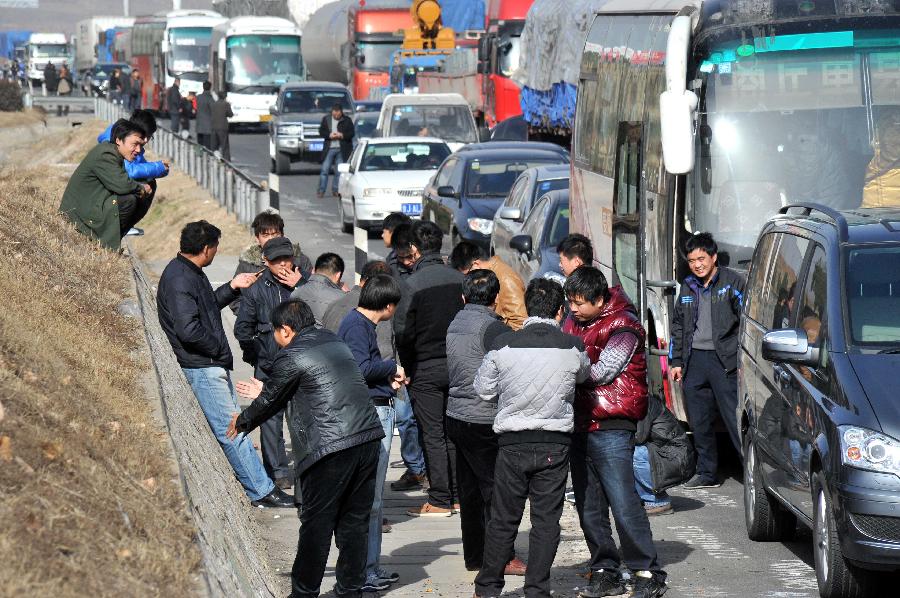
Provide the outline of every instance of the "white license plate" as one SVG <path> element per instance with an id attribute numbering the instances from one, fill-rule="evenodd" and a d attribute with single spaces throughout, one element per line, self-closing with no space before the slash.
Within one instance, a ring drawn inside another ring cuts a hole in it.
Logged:
<path id="1" fill-rule="evenodd" d="M 422 207 L 421 203 L 403 203 L 401 206 L 401 210 L 403 214 L 410 216 L 416 216 L 421 215 Z"/>
<path id="2" fill-rule="evenodd" d="M 315 142 L 309 144 L 309 150 L 312 151 L 322 151 L 324 146 L 324 142 Z"/>

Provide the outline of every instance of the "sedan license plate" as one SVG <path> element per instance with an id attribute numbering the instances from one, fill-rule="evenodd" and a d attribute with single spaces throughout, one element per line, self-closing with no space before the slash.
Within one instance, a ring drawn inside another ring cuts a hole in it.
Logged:
<path id="1" fill-rule="evenodd" d="M 312 151 L 322 151 L 324 146 L 324 142 L 314 142 L 309 144 L 309 150 Z"/>
<path id="2" fill-rule="evenodd" d="M 410 216 L 417 216 L 421 215 L 422 207 L 421 203 L 403 203 L 401 206 L 401 210 L 403 214 Z"/>

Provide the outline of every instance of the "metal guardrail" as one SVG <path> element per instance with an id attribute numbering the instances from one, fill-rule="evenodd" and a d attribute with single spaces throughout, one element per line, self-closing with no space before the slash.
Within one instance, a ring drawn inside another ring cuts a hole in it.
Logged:
<path id="1" fill-rule="evenodd" d="M 190 176 L 213 196 L 228 212 L 236 215 L 238 221 L 243 224 L 250 224 L 258 213 L 270 207 L 269 191 L 253 181 L 251 177 L 233 165 L 197 143 L 174 133 L 170 130 L 160 126 L 154 136 L 152 146 L 153 151 L 170 161 L 172 168 L 176 167 Z M 94 111 L 97 118 L 109 122 L 128 117 L 130 113 L 122 106 L 109 101 L 104 98 L 94 98 Z"/>

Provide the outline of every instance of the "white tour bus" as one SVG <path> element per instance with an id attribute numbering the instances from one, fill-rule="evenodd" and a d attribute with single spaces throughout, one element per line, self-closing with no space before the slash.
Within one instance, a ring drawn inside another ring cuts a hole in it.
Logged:
<path id="1" fill-rule="evenodd" d="M 217 12 L 206 10 L 175 10 L 167 13 L 164 37 L 161 43 L 165 72 L 164 83 L 166 90 L 172 85 L 176 77 L 180 79 L 180 91 L 185 97 L 191 92 L 202 93 L 202 83 L 209 78 L 210 45 L 213 27 L 227 20 Z"/>

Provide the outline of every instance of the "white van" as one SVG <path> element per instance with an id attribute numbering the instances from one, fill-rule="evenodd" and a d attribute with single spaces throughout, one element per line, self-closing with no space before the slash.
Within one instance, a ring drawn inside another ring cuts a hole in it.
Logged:
<path id="1" fill-rule="evenodd" d="M 444 94 L 390 94 L 384 99 L 376 130 L 376 136 L 385 137 L 408 136 L 423 136 L 434 137 L 444 140 L 454 152 L 466 144 L 479 142 L 479 133 L 475 121 L 468 103 L 462 95 L 455 93 Z"/>

